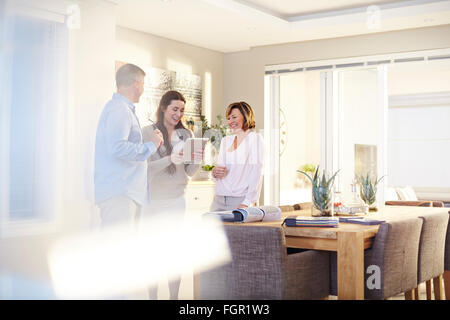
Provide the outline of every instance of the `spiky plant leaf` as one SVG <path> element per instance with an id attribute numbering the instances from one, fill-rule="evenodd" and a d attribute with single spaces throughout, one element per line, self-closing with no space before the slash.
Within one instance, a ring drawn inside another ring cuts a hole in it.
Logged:
<path id="1" fill-rule="evenodd" d="M 311 182 L 312 184 L 313 182 L 313 180 L 309 174 L 303 171 L 297 170 L 297 172 L 299 172 L 305 175 Z"/>
<path id="2" fill-rule="evenodd" d="M 383 176 L 377 180 L 376 177 L 374 181 L 373 182 L 371 178 L 368 172 L 365 178 L 363 175 L 357 176 L 357 180 L 360 185 L 360 194 L 362 199 L 369 205 L 373 204 L 376 200 L 377 186 L 380 181 L 385 177 Z"/>
<path id="3" fill-rule="evenodd" d="M 319 169 L 319 166 L 317 166 L 313 179 L 315 183 L 316 186 L 318 184 L 316 183 L 317 181 Z"/>

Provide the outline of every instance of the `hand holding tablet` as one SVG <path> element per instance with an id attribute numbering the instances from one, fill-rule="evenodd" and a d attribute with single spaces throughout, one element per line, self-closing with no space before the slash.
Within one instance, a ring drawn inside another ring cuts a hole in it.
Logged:
<path id="1" fill-rule="evenodd" d="M 210 140 L 207 138 L 188 138 L 184 145 L 183 152 L 183 158 L 185 163 L 195 163 L 197 164 L 202 162 L 203 158 L 203 154 L 206 143 Z"/>

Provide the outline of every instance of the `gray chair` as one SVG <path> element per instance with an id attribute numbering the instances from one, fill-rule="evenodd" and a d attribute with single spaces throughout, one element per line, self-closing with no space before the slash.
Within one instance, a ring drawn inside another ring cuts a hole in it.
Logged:
<path id="1" fill-rule="evenodd" d="M 445 246 L 444 275 L 444 282 L 445 294 L 446 300 L 450 300 L 450 221 L 447 227 L 446 242 Z M 450 215 L 450 210 L 449 213 Z"/>
<path id="2" fill-rule="evenodd" d="M 371 248 L 365 250 L 364 258 L 365 282 L 365 290 L 364 295 L 365 299 L 380 300 L 410 291 L 417 286 L 417 267 L 419 243 L 422 225 L 422 220 L 418 218 L 407 218 L 407 219 L 383 223 L 379 227 Z M 337 295 L 337 278 L 336 253 L 332 252 L 330 258 L 330 295 Z M 379 271 L 379 277 L 376 275 Z"/>
<path id="3" fill-rule="evenodd" d="M 444 203 L 443 201 L 425 200 L 419 200 L 415 201 L 407 200 L 393 200 L 389 201 L 385 202 L 386 205 L 403 206 L 412 206 L 431 207 L 444 207 Z"/>
<path id="4" fill-rule="evenodd" d="M 431 280 L 433 280 L 434 286 L 434 293 L 436 301 L 442 299 L 442 277 L 444 270 L 445 242 L 449 217 L 448 213 L 443 212 L 420 217 L 423 221 L 422 231 L 420 237 L 418 263 L 418 284 L 414 290 L 414 298 L 419 299 L 418 285 L 426 281 L 426 289 L 427 299 L 431 301 Z"/>
<path id="5" fill-rule="evenodd" d="M 293 205 L 294 209 L 297 210 L 302 210 L 311 209 L 312 205 L 313 206 L 312 202 L 307 202 L 303 203 L 298 203 Z"/>
<path id="6" fill-rule="evenodd" d="M 254 300 L 265 299 L 319 299 L 328 297 L 329 275 L 329 256 L 327 252 L 309 250 L 304 252 L 287 255 L 284 236 L 282 229 L 278 227 L 262 227 L 238 225 L 224 225 L 225 231 L 228 238 L 232 258 L 232 262 L 226 265 L 200 274 L 200 299 L 250 299 Z"/>

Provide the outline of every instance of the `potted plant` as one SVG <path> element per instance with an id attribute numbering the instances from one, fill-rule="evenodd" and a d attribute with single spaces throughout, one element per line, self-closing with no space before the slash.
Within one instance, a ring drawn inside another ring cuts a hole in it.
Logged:
<path id="1" fill-rule="evenodd" d="M 331 216 L 333 203 L 332 202 L 332 189 L 334 182 L 334 180 L 339 170 L 331 176 L 328 180 L 325 172 L 322 172 L 321 178 L 319 172 L 319 167 L 318 165 L 312 177 L 304 171 L 298 171 L 303 174 L 311 181 L 312 187 L 312 197 L 313 207 L 319 212 L 312 211 L 312 216 Z"/>
<path id="2" fill-rule="evenodd" d="M 310 181 L 302 174 L 299 172 L 302 171 L 307 173 L 311 176 L 313 176 L 316 168 L 314 164 L 303 164 L 297 171 L 297 173 L 295 181 L 294 187 L 304 189 L 302 188 L 310 187 Z"/>
<path id="3" fill-rule="evenodd" d="M 202 127 L 202 136 L 206 138 L 209 138 L 211 143 L 218 151 L 220 148 L 221 139 L 225 136 L 229 134 L 229 129 L 224 121 L 222 116 L 218 114 L 217 119 L 218 123 L 210 126 L 205 116 L 201 115 Z"/>
<path id="4" fill-rule="evenodd" d="M 361 175 L 357 176 L 357 182 L 359 183 L 360 187 L 360 195 L 362 199 L 369 207 L 369 211 L 377 211 L 376 196 L 378 183 L 385 177 L 383 175 L 378 181 L 376 176 L 372 181 L 372 179 L 369 174 L 368 172 L 365 178 L 363 175 Z"/>
<path id="5" fill-rule="evenodd" d="M 301 171 L 308 173 L 312 176 L 316 170 L 316 168 L 314 164 L 305 164 L 301 167 Z"/>
<path id="6" fill-rule="evenodd" d="M 203 165 L 202 167 L 201 165 L 201 170 L 207 173 L 207 179 L 211 179 L 211 175 L 212 169 L 216 166 L 212 165 Z"/>

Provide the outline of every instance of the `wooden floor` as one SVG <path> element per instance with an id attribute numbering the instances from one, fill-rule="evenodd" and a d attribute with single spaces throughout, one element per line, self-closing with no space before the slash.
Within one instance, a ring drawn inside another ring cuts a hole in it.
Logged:
<path id="1" fill-rule="evenodd" d="M 425 283 L 421 283 L 419 287 L 419 292 L 420 300 L 426 300 L 426 288 Z M 389 300 L 405 300 L 405 295 L 403 294 L 399 294 L 399 295 L 393 297 Z M 432 292 L 432 297 L 434 300 L 434 292 Z"/>
<path id="2" fill-rule="evenodd" d="M 426 300 L 426 290 L 425 283 L 421 283 L 423 284 L 420 284 L 419 289 L 420 300 Z M 405 300 L 405 296 L 404 294 L 400 294 L 398 295 L 397 295 L 388 299 L 389 300 Z M 337 296 L 329 296 L 329 300 L 337 300 Z M 434 294 L 432 291 L 432 297 L 434 300 Z M 445 292 L 444 294 L 444 299 L 445 297 Z"/>

